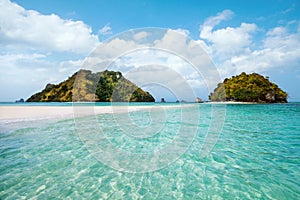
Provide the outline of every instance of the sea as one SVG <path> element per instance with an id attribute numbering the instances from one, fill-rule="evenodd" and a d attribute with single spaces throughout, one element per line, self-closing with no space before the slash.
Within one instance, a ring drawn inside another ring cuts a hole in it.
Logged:
<path id="1" fill-rule="evenodd" d="M 85 106 L 68 103 L 43 103 L 27 104 L 1 103 L 0 106 L 73 106 L 75 114 L 71 119 L 50 120 L 0 121 L 0 199 L 156 199 L 284 199 L 293 200 L 300 199 L 300 103 L 274 104 L 216 104 L 202 103 L 186 104 L 136 103 L 118 104 L 118 106 L 150 106 L 151 109 L 87 116 L 75 115 Z M 97 103 L 87 106 L 90 108 L 96 106 L 112 106 L 108 103 Z"/>

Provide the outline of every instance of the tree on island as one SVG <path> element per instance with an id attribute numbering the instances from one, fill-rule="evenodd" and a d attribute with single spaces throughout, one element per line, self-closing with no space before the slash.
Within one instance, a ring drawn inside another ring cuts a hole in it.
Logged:
<path id="1" fill-rule="evenodd" d="M 286 103 L 287 101 L 288 94 L 281 89 L 276 84 L 269 81 L 269 77 L 265 77 L 256 73 L 248 74 L 244 72 L 236 76 L 232 76 L 232 78 L 227 78 L 215 88 L 214 92 L 209 95 L 209 99 L 212 101 L 231 101 L 246 102 L 269 103 Z"/>

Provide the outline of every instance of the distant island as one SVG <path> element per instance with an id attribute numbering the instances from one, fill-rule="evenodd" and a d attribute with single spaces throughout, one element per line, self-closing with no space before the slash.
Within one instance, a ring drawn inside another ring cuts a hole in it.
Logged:
<path id="1" fill-rule="evenodd" d="M 209 95 L 209 99 L 212 101 L 230 101 L 245 102 L 268 103 L 287 103 L 288 94 L 277 86 L 275 83 L 270 82 L 268 77 L 265 77 L 257 73 L 247 74 L 244 72 L 236 76 L 232 76 L 232 78 L 227 78 L 215 88 L 214 92 Z"/>
<path id="2" fill-rule="evenodd" d="M 74 74 L 66 80 L 56 85 L 54 84 L 47 84 L 46 87 L 42 91 L 35 94 L 28 98 L 26 102 L 72 102 L 75 97 L 81 101 L 112 102 L 110 101 L 121 102 L 154 102 L 155 100 L 151 94 L 143 90 L 130 81 L 123 77 L 123 75 L 119 72 L 105 70 L 104 72 L 93 73 L 89 70 L 80 70 Z M 80 85 L 74 91 L 74 84 Z"/>
<path id="3" fill-rule="evenodd" d="M 17 103 L 24 103 L 25 102 L 23 98 L 19 98 L 21 99 L 14 101 Z"/>

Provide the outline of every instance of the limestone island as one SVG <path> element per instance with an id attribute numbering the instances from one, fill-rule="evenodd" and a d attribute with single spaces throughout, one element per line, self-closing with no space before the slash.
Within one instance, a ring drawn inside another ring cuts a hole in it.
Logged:
<path id="1" fill-rule="evenodd" d="M 239 75 L 233 76 L 230 78 L 226 78 L 223 82 L 218 84 L 213 93 L 209 94 L 209 100 L 219 102 L 223 101 L 230 102 L 228 101 L 238 102 L 242 102 L 265 103 L 287 103 L 287 99 L 288 95 L 286 92 L 279 88 L 276 84 L 269 81 L 269 77 L 265 77 L 257 73 L 247 74 L 244 72 Z"/>
<path id="2" fill-rule="evenodd" d="M 45 88 L 41 91 L 31 96 L 26 102 L 70 102 L 74 101 L 97 102 L 112 102 L 110 101 L 119 102 L 154 102 L 155 100 L 151 94 L 143 90 L 133 83 L 125 78 L 123 76 L 121 72 L 110 71 L 106 70 L 102 72 L 93 73 L 89 70 L 80 70 L 74 74 L 66 80 L 56 85 L 54 84 L 47 84 Z"/>

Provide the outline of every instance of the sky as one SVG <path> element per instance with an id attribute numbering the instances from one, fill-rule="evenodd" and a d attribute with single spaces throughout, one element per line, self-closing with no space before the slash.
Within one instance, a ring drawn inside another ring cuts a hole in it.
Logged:
<path id="1" fill-rule="evenodd" d="M 179 44 L 183 41 L 191 40 L 202 48 L 211 60 L 218 72 L 221 78 L 230 77 L 243 72 L 250 73 L 255 72 L 267 76 L 289 94 L 289 101 L 300 101 L 300 4 L 298 0 L 230 1 L 198 1 L 136 0 L 126 1 L 122 0 L 102 1 L 96 0 L 82 1 L 76 0 L 72 1 L 64 0 L 57 1 L 45 0 L 41 1 L 35 0 L 0 0 L 0 102 L 13 101 L 22 98 L 27 99 L 33 94 L 43 89 L 47 83 L 58 83 L 66 79 L 82 67 L 87 67 L 84 63 L 98 47 L 106 45 L 106 50 L 114 44 L 119 48 L 128 47 L 137 48 L 140 44 L 132 38 L 140 37 L 142 31 L 136 32 L 131 37 L 124 37 L 129 30 L 135 29 L 144 30 L 149 36 L 149 27 L 161 28 L 165 30 L 158 34 L 154 47 L 160 47 L 180 53 Z M 184 60 L 165 52 L 140 51 L 133 53 L 128 53 L 115 61 L 115 67 L 126 74 L 126 69 L 135 70 L 135 74 L 129 73 L 128 77 L 134 78 L 137 74 L 141 75 L 141 69 L 145 71 L 157 70 L 159 65 L 169 65 L 173 72 L 160 68 L 190 84 L 196 96 L 207 100 L 208 93 L 214 88 L 201 80 L 201 76 L 193 71 Z M 149 83 L 145 88 L 155 93 L 157 99 L 168 90 L 165 84 L 160 94 L 157 90 L 159 84 L 151 88 Z M 173 84 L 174 89 L 181 82 L 177 82 Z M 171 95 L 169 99 L 177 99 Z M 161 86 L 167 82 L 161 82 Z M 171 93 L 177 89 L 168 91 Z M 140 82 L 141 86 L 146 83 Z"/>

